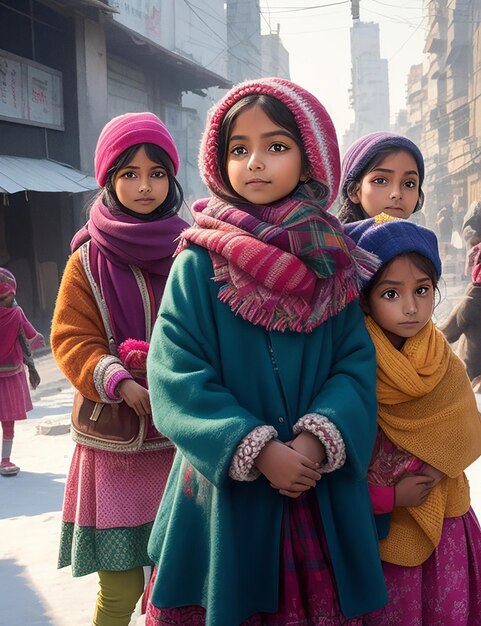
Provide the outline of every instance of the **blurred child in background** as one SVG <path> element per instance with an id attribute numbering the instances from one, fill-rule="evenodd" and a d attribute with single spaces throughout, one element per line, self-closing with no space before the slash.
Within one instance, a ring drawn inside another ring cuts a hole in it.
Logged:
<path id="1" fill-rule="evenodd" d="M 15 301 L 16 289 L 16 280 L 12 273 L 4 268 L 0 268 L 0 420 L 2 427 L 2 440 L 0 470 L 0 476 L 13 476 L 18 474 L 20 468 L 10 460 L 14 436 L 15 421 L 26 419 L 26 413 L 33 409 L 25 371 L 25 364 L 28 364 L 30 381 L 32 388 L 36 388 L 40 381 L 33 364 L 30 352 L 44 345 L 43 335 L 39 334 L 26 317 L 22 309 Z"/>

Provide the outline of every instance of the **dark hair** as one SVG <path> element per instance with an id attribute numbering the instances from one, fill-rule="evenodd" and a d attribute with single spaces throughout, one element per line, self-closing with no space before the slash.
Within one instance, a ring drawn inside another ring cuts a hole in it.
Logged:
<path id="1" fill-rule="evenodd" d="M 237 200 L 245 200 L 236 193 L 229 181 L 226 168 L 228 153 L 228 145 L 233 125 L 239 114 L 248 109 L 258 105 L 271 121 L 289 132 L 300 151 L 301 157 L 301 168 L 307 175 L 311 168 L 299 128 L 292 112 L 286 105 L 274 97 L 264 94 L 250 94 L 239 100 L 227 111 L 220 125 L 218 136 L 217 157 L 218 165 L 223 183 L 231 193 L 231 197 L 226 197 L 220 194 L 226 201 Z"/>
<path id="2" fill-rule="evenodd" d="M 104 189 L 106 193 L 109 207 L 117 205 L 123 211 L 128 213 L 129 209 L 124 209 L 119 201 L 115 192 L 114 183 L 116 174 L 132 160 L 142 146 L 148 158 L 155 163 L 159 164 L 166 170 L 169 181 L 169 190 L 166 198 L 163 203 L 147 216 L 143 216 L 150 220 L 159 219 L 172 216 L 178 212 L 182 204 L 184 198 L 182 189 L 174 174 L 173 164 L 169 156 L 160 146 L 150 143 L 144 143 L 131 146 L 122 153 L 107 172 L 107 179 Z"/>
<path id="3" fill-rule="evenodd" d="M 433 289 L 439 293 L 438 286 L 439 281 L 434 264 L 429 258 L 415 251 L 404 252 L 394 257 L 378 269 L 367 285 L 362 291 L 362 298 L 366 301 L 368 301 L 374 288 L 394 261 L 400 258 L 407 258 L 411 260 L 417 269 L 425 273 L 428 277 L 433 285 Z"/>
<path id="4" fill-rule="evenodd" d="M 353 194 L 358 190 L 362 180 L 365 175 L 374 169 L 389 156 L 404 151 L 412 155 L 415 160 L 415 156 L 408 148 L 386 142 L 375 154 L 355 178 L 348 176 L 346 180 L 346 193 L 337 216 L 341 223 L 350 223 L 368 218 L 360 203 L 355 203 L 350 199 L 349 194 Z M 413 213 L 421 210 L 424 203 L 424 193 L 419 185 L 419 198 L 414 208 Z"/>

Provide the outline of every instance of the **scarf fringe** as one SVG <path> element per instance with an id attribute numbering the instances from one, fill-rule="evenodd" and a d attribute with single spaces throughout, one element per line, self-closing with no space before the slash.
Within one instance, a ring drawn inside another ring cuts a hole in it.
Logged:
<path id="1" fill-rule="evenodd" d="M 261 325 L 269 331 L 311 332 L 318 326 L 337 314 L 351 302 L 357 299 L 359 294 L 357 273 L 351 269 L 336 276 L 330 280 L 320 283 L 311 304 L 301 298 L 279 294 L 274 306 L 261 296 L 258 291 L 242 296 L 234 285 L 229 281 L 221 286 L 218 297 L 220 301 L 228 305 L 234 313 L 254 325 Z M 226 277 L 223 273 L 213 277 L 216 282 L 226 281 Z"/>
<path id="2" fill-rule="evenodd" d="M 381 266 L 381 260 L 376 255 L 371 253 L 356 246 L 351 252 L 351 256 L 353 260 L 359 279 L 359 285 L 364 286 L 375 274 Z"/>

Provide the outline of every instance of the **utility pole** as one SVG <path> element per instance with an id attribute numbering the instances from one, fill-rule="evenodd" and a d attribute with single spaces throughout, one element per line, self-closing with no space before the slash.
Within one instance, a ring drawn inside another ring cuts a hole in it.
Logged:
<path id="1" fill-rule="evenodd" d="M 351 11 L 352 19 L 355 20 L 359 20 L 360 18 L 360 9 L 359 4 L 360 6 L 360 0 L 351 0 Z"/>

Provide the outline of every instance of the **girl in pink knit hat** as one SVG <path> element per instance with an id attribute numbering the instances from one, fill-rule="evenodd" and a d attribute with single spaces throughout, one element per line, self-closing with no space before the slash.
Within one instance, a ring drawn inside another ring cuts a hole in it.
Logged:
<path id="1" fill-rule="evenodd" d="M 95 626 L 127 626 L 144 586 L 143 567 L 151 564 L 147 551 L 147 541 L 174 455 L 173 445 L 159 436 L 151 421 L 150 398 L 146 380 L 146 359 L 152 325 L 161 300 L 179 235 L 187 224 L 176 215 L 184 198 L 176 177 L 179 165 L 178 153 L 170 132 L 156 115 L 146 112 L 124 114 L 111 120 L 100 133 L 95 154 L 95 174 L 101 190 L 90 209 L 88 222 L 72 239 L 72 254 L 64 271 L 53 319 L 51 339 L 53 353 L 61 369 L 77 390 L 87 399 L 110 404 L 124 401 L 139 415 L 148 419 L 147 437 L 137 452 L 89 447 L 85 442 L 76 444 L 65 489 L 59 562 L 59 567 L 71 565 L 74 577 L 98 572 L 100 588 L 93 618 Z"/>
<path id="2" fill-rule="evenodd" d="M 44 341 L 42 335 L 38 333 L 26 317 L 22 309 L 15 301 L 16 287 L 16 280 L 12 273 L 5 268 L 0 268 L 0 421 L 3 435 L 1 447 L 0 476 L 13 476 L 18 474 L 20 468 L 10 460 L 14 435 L 15 421 L 26 419 L 26 413 L 33 409 L 26 377 L 24 365 L 28 365 L 30 382 L 34 390 L 40 381 L 34 366 L 31 351 L 44 345 Z"/>
<path id="3" fill-rule="evenodd" d="M 343 234 L 338 220 L 327 212 L 337 193 L 340 175 L 338 145 L 332 121 L 321 103 L 302 87 L 278 77 L 238 84 L 212 109 L 200 148 L 200 169 L 211 196 L 193 204 L 194 226 L 184 231 L 153 334 L 147 365 L 154 422 L 177 446 L 176 457 L 149 542 L 149 552 L 156 565 L 145 624 L 192 624 L 209 626 L 314 625 L 361 625 L 361 615 L 387 602 L 365 474 L 375 436 L 375 361 L 358 302 L 358 277 L 370 275 L 375 266 L 372 255 L 360 253 Z"/>

